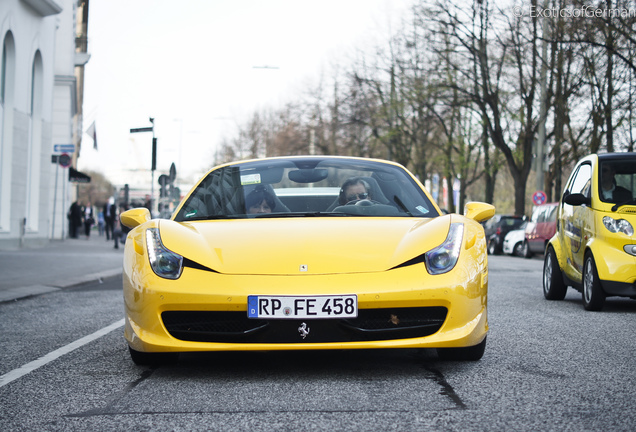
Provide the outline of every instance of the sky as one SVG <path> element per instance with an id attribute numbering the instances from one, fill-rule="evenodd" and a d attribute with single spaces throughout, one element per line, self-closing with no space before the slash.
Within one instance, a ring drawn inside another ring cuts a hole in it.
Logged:
<path id="1" fill-rule="evenodd" d="M 78 169 L 102 172 L 114 185 L 150 180 L 152 133 L 130 133 L 130 129 L 152 126 L 148 118 L 154 117 L 154 129 L 158 142 L 156 179 L 175 162 L 179 178 L 198 177 L 212 167 L 214 151 L 224 137 L 232 137 L 236 127 L 257 110 L 281 107 L 288 101 L 295 100 L 308 84 L 317 84 L 321 74 L 328 74 L 334 64 L 349 65 L 354 51 L 373 48 L 394 33 L 410 4 L 411 0 L 179 0 L 92 0 L 90 4 L 88 30 L 90 60 L 85 67 L 84 108 L 83 124 L 85 132 L 94 121 L 97 137 L 97 151 L 93 147 L 92 139 L 84 133 Z"/>

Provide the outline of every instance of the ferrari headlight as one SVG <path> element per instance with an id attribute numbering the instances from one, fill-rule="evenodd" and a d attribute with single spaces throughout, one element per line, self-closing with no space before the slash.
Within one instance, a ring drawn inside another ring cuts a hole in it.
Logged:
<path id="1" fill-rule="evenodd" d="M 428 272 L 433 275 L 446 273 L 453 269 L 459 257 L 463 234 L 464 227 L 462 223 L 451 223 L 449 231 L 446 240 L 439 246 L 431 250 L 425 254 L 425 261 Z"/>
<path id="2" fill-rule="evenodd" d="M 163 278 L 170 279 L 179 279 L 183 266 L 183 257 L 169 250 L 162 244 L 158 228 L 150 228 L 146 230 L 146 243 L 150 264 L 155 274 Z"/>
<path id="3" fill-rule="evenodd" d="M 613 233 L 622 233 L 628 236 L 633 236 L 634 232 L 632 225 L 628 221 L 624 219 L 619 219 L 617 220 L 606 215 L 603 219 L 603 223 L 608 230 Z"/>

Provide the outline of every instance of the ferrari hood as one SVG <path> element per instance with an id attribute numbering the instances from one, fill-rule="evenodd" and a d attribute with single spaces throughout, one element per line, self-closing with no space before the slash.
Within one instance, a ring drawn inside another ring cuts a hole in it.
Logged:
<path id="1" fill-rule="evenodd" d="M 450 215 L 431 219 L 409 218 L 310 218 L 254 219 L 204 221 L 185 223 L 163 220 L 159 223 L 161 239 L 165 247 L 201 265 L 220 273 L 229 274 L 297 275 L 304 274 L 329 274 L 383 271 L 399 265 L 439 245 L 446 239 L 451 219 Z"/>

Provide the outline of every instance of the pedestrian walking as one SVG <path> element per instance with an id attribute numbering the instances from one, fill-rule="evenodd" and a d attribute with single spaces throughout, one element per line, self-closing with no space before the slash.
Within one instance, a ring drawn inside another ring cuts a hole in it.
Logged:
<path id="1" fill-rule="evenodd" d="M 95 223 L 93 209 L 90 201 L 89 200 L 86 206 L 85 205 L 84 214 L 84 222 L 85 234 L 87 238 L 88 240 L 90 236 L 90 231 L 93 224 Z"/>
<path id="2" fill-rule="evenodd" d="M 105 219 L 103 210 L 100 210 L 98 214 L 98 228 L 99 236 L 103 236 L 104 235 L 105 225 Z"/>
<path id="3" fill-rule="evenodd" d="M 74 201 L 71 205 L 67 215 L 69 222 L 69 238 L 78 238 L 80 228 L 82 224 L 82 219 L 83 215 L 82 213 L 82 209 L 78 201 Z"/>
<path id="4" fill-rule="evenodd" d="M 114 238 L 114 228 L 115 220 L 117 216 L 117 209 L 114 198 L 112 196 L 104 206 L 105 229 L 106 235 L 106 242 Z"/>
<path id="5" fill-rule="evenodd" d="M 117 215 L 115 219 L 115 227 L 113 236 L 114 238 L 114 248 L 117 249 L 119 248 L 119 242 L 125 243 L 125 238 L 130 229 L 121 223 L 119 215 Z M 120 204 L 120 211 L 123 212 L 129 208 L 124 204 Z"/>

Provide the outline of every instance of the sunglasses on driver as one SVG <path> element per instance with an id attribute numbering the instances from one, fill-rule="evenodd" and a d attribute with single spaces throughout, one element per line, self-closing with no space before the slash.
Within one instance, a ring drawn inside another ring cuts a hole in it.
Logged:
<path id="1" fill-rule="evenodd" d="M 356 200 L 356 199 L 361 200 L 367 199 L 369 195 L 368 193 L 358 193 L 356 194 L 352 194 L 347 196 L 346 198 L 348 202 Z"/>

